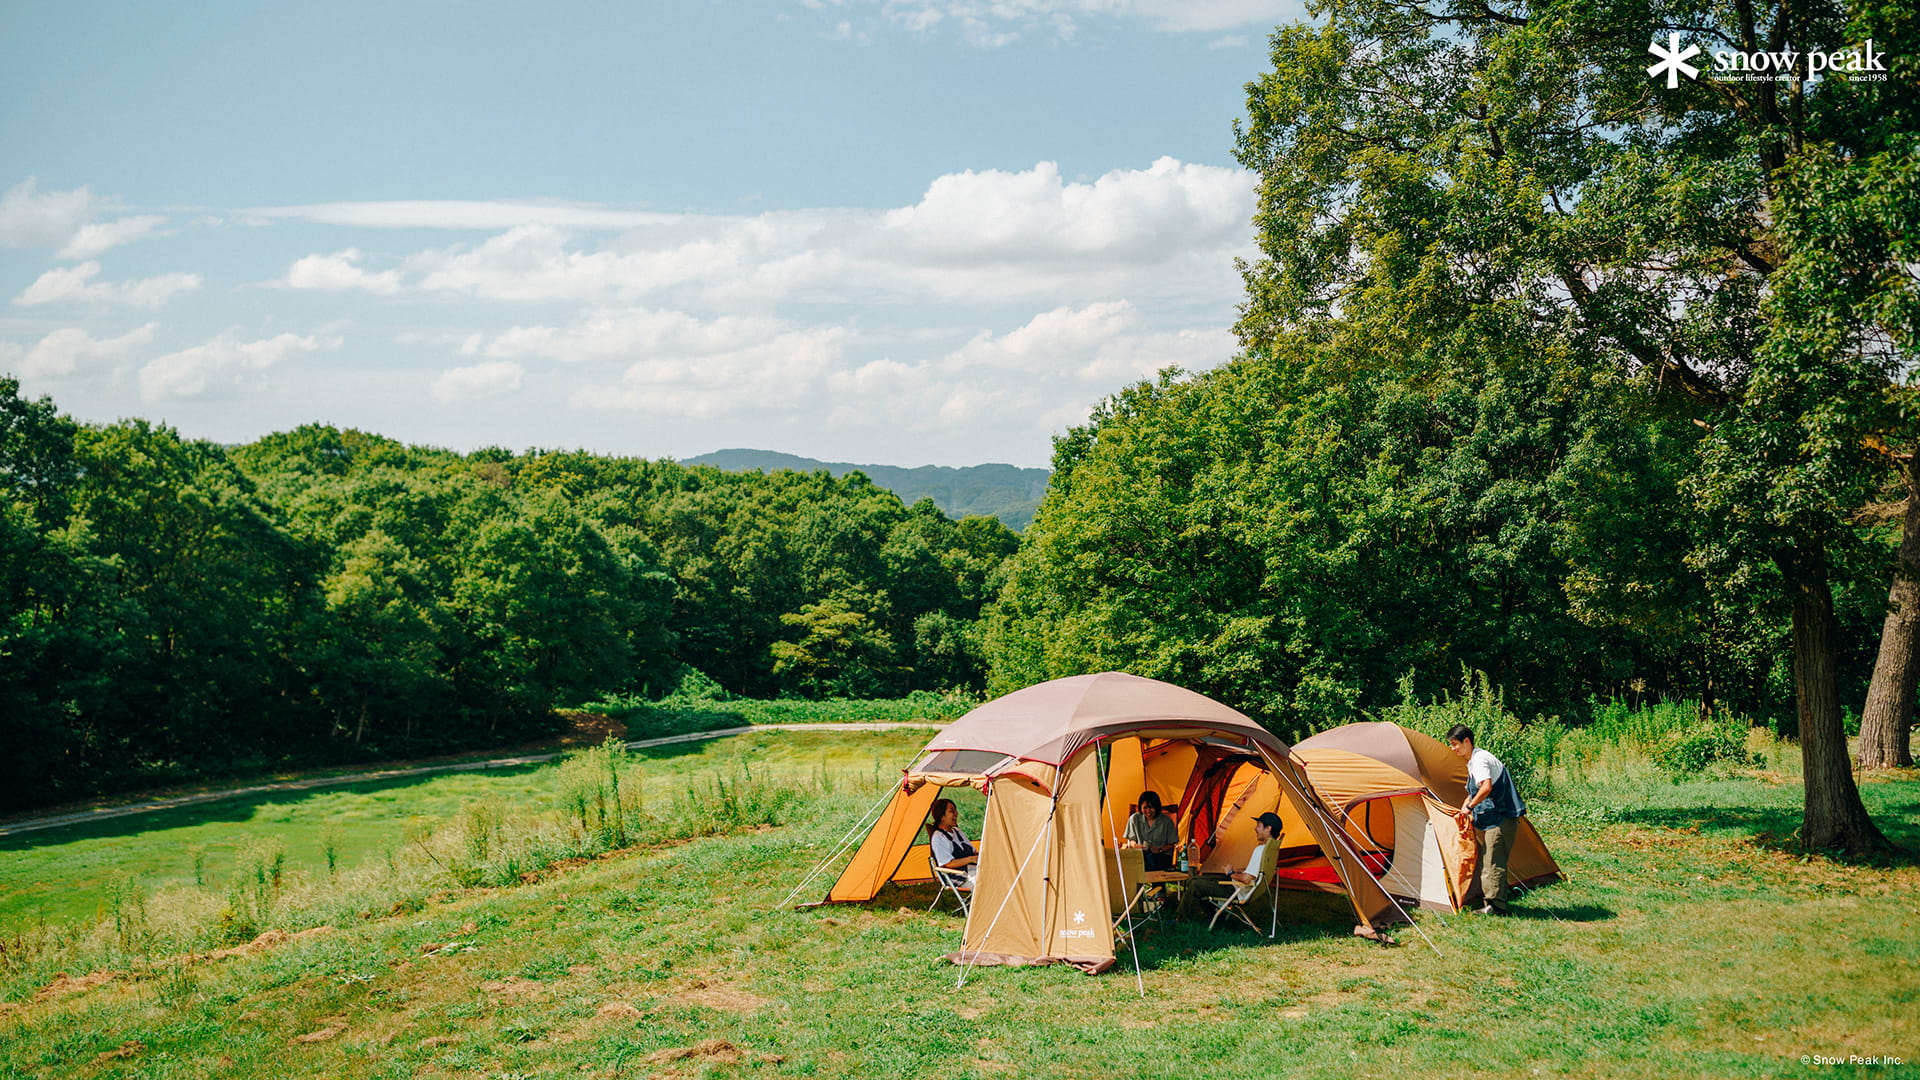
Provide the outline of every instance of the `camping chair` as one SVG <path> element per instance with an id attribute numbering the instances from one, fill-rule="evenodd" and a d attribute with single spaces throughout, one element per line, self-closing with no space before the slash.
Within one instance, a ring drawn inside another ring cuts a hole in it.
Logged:
<path id="1" fill-rule="evenodd" d="M 1264 898 L 1271 908 L 1269 938 L 1277 936 L 1277 900 L 1271 888 L 1280 854 L 1278 839 L 1268 842 L 1263 850 L 1260 866 L 1253 884 L 1240 886 L 1233 895 L 1222 898 L 1210 898 L 1217 907 L 1208 929 L 1213 929 L 1223 915 L 1230 913 L 1258 933 L 1258 926 L 1247 913 L 1247 909 Z"/>
<path id="2" fill-rule="evenodd" d="M 930 854 L 928 860 L 933 877 L 939 888 L 928 910 L 938 905 L 943 897 L 950 895 L 955 899 L 963 915 L 970 917 L 970 899 L 973 886 L 966 868 L 950 868 L 939 865 Z"/>
<path id="3" fill-rule="evenodd" d="M 1121 848 L 1111 857 L 1104 858 L 1110 896 L 1119 910 L 1114 914 L 1113 929 L 1116 950 L 1124 945 L 1130 933 L 1157 919 L 1159 911 L 1151 884 L 1145 880 L 1144 852 L 1139 849 Z"/>

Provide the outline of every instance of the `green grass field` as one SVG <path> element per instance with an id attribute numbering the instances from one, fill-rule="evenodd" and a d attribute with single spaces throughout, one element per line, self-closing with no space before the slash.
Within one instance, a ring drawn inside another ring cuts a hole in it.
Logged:
<path id="1" fill-rule="evenodd" d="M 656 838 L 600 857 L 565 860 L 525 884 L 457 886 L 401 842 L 390 878 L 384 849 L 440 815 L 439 857 L 452 861 L 472 834 L 446 829 L 479 800 L 503 815 L 549 813 L 569 782 L 560 768 L 333 791 L 169 819 L 130 819 L 85 835 L 37 835 L 0 852 L 0 889 L 39 877 L 57 894 L 140 867 L 153 886 L 138 905 L 109 888 L 107 921 L 87 932 L 25 927 L 10 913 L 0 945 L 0 1077 L 919 1077 L 1128 1077 L 1803 1076 L 1920 1074 L 1920 940 L 1916 865 L 1856 866 L 1797 854 L 1788 841 L 1801 797 L 1792 753 L 1764 747 L 1759 768 L 1672 780 L 1629 752 L 1597 752 L 1551 772 L 1552 797 L 1535 799 L 1534 819 L 1571 880 L 1520 900 L 1518 917 L 1419 916 L 1437 952 L 1409 930 L 1396 950 L 1350 938 L 1351 914 L 1336 897 L 1288 894 L 1278 941 L 1182 924 L 1144 934 L 1140 993 L 1130 965 L 1096 978 L 1058 969 L 979 969 L 966 977 L 939 957 L 958 943 L 959 917 L 927 910 L 927 888 L 889 890 L 875 904 L 790 910 L 779 903 L 923 741 L 914 733 L 775 733 L 706 743 L 638 761 L 647 799 L 664 821 Z M 211 959 L 188 919 L 169 931 L 168 905 L 232 889 L 209 861 L 205 889 L 194 889 L 186 853 L 195 845 L 285 843 L 288 882 L 270 925 L 320 932 Z M 1908 774 L 1866 782 L 1862 792 L 1884 828 L 1911 849 L 1920 847 L 1920 779 Z M 331 894 L 315 845 L 328 826 L 385 837 L 363 845 Z M 752 806 L 725 822 L 692 822 L 661 788 Z M 1903 1057 L 1902 1066 L 1818 1065 L 1814 1057 Z"/>
<path id="2" fill-rule="evenodd" d="M 557 806 L 561 780 L 557 766 L 542 765 L 355 784 L 314 791 L 257 795 L 93 823 L 0 837 L 0 929 L 106 917 L 115 884 L 130 878 L 152 891 L 226 883 L 249 852 L 272 846 L 285 851 L 287 870 L 310 877 L 326 875 L 329 846 L 337 873 L 409 852 L 413 837 L 477 804 L 490 804 L 503 815 L 534 813 Z M 903 759 L 926 741 L 924 732 L 881 732 L 838 735 L 794 731 L 632 751 L 642 782 L 673 792 L 746 764 L 768 778 L 807 776 L 823 768 L 869 776 L 878 768 L 895 775 Z"/>

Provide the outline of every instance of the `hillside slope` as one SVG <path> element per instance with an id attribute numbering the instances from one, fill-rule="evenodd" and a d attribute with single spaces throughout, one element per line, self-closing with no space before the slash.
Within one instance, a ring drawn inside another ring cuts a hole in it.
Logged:
<path id="1" fill-rule="evenodd" d="M 955 518 L 976 515 L 997 517 L 1010 528 L 1021 531 L 1031 522 L 1051 476 L 1049 470 L 990 464 L 964 467 L 924 466 L 909 468 L 896 466 L 825 461 L 774 451 L 732 448 L 684 459 L 682 464 L 711 466 L 728 471 L 774 471 L 784 469 L 806 472 L 824 469 L 836 477 L 858 470 L 911 505 L 922 498 L 931 498 L 942 511 Z"/>

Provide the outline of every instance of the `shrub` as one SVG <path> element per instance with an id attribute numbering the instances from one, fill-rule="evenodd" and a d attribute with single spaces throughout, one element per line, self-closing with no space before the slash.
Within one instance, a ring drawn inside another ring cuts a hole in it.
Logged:
<path id="1" fill-rule="evenodd" d="M 1671 732 L 1652 748 L 1650 756 L 1653 762 L 1677 784 L 1681 779 L 1717 768 L 1753 768 L 1761 765 L 1761 758 L 1746 749 L 1746 723 L 1737 719 L 1702 721 L 1687 729 Z"/>
<path id="2" fill-rule="evenodd" d="M 1556 715 L 1524 723 L 1507 708 L 1503 693 L 1485 673 L 1463 669 L 1461 691 L 1457 696 L 1447 695 L 1424 705 L 1412 701 L 1412 676 L 1404 676 L 1400 683 L 1401 702 L 1384 710 L 1382 718 L 1442 740 L 1455 724 L 1463 724 L 1474 732 L 1476 746 L 1487 749 L 1506 766 L 1523 798 L 1550 795 L 1550 768 L 1568 729 Z"/>

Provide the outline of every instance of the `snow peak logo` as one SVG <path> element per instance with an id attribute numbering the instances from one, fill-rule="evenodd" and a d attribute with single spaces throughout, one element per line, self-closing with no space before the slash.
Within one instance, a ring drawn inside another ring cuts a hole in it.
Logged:
<path id="1" fill-rule="evenodd" d="M 1886 77 L 1885 54 L 1878 51 L 1870 38 L 1861 47 L 1831 51 L 1800 52 L 1789 47 L 1781 50 L 1747 52 L 1728 50 L 1711 53 L 1712 69 L 1705 77 L 1714 81 L 1785 81 L 1808 80 L 1827 74 L 1840 75 L 1852 81 L 1884 81 Z M 1656 40 L 1649 45 L 1648 52 L 1661 61 L 1647 68 L 1650 78 L 1665 78 L 1669 89 L 1676 89 L 1682 76 L 1694 81 L 1700 77 L 1700 69 L 1686 62 L 1703 53 L 1699 45 L 1683 44 L 1679 32 L 1670 32 L 1665 46 Z"/>

